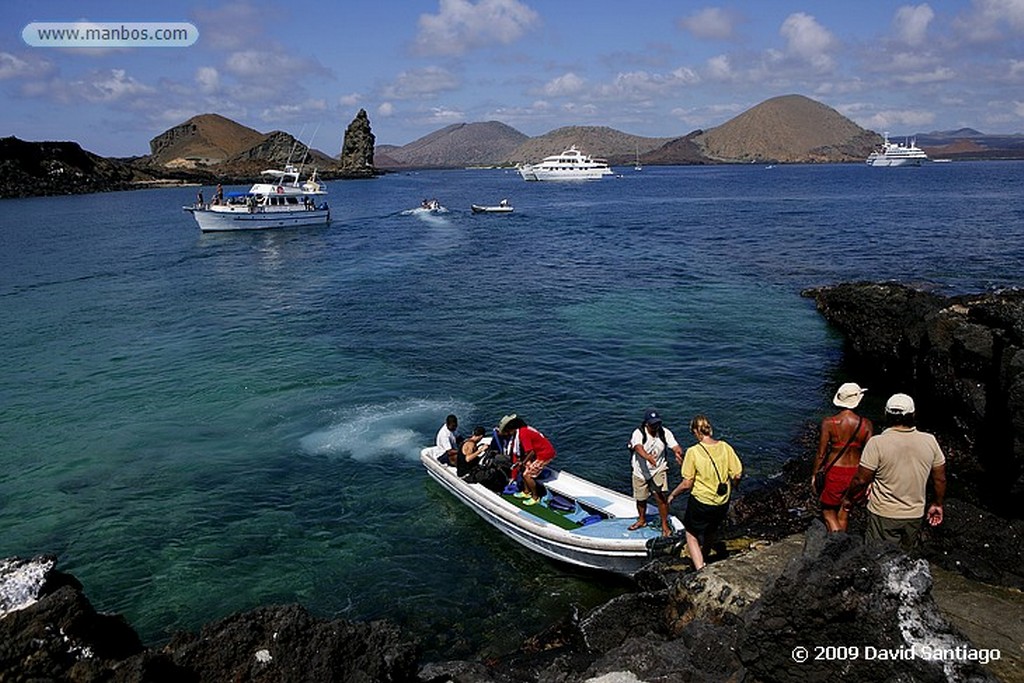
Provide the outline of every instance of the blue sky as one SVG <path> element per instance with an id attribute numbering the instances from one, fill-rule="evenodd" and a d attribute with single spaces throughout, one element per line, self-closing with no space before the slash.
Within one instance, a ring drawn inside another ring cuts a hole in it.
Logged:
<path id="1" fill-rule="evenodd" d="M 121 156 L 149 153 L 148 139 L 198 113 L 216 112 L 263 132 L 280 129 L 308 138 L 319 127 L 312 145 L 335 155 L 339 151 L 344 129 L 361 107 L 367 110 L 378 143 L 403 144 L 451 123 L 499 120 L 531 136 L 567 125 L 605 125 L 638 135 L 668 137 L 718 125 L 769 97 L 797 92 L 829 105 L 866 128 L 896 135 L 969 126 L 990 133 L 1024 132 L 1024 0 L 956 0 L 927 2 L 772 0 L 725 3 L 605 0 L 357 0 L 309 2 L 221 1 L 99 2 L 43 1 L 5 3 L 0 38 L 0 134 L 32 140 L 73 140 L 100 154 Z M 80 20 L 100 22 L 191 22 L 200 32 L 194 46 L 171 48 L 81 48 L 29 47 L 21 33 L 30 22 Z"/>

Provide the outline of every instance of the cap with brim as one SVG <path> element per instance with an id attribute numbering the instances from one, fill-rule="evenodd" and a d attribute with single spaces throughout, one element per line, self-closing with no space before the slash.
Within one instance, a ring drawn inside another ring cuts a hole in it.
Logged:
<path id="1" fill-rule="evenodd" d="M 515 414 L 510 414 L 502 417 L 498 424 L 499 431 L 503 431 L 507 427 L 509 423 L 516 419 L 517 415 Z"/>
<path id="2" fill-rule="evenodd" d="M 647 424 L 658 424 L 662 423 L 662 419 L 659 413 L 655 410 L 649 410 L 645 412 L 644 423 Z"/>
<path id="3" fill-rule="evenodd" d="M 837 391 L 834 397 L 833 402 L 836 406 L 849 409 L 857 408 L 864 394 L 868 389 L 862 388 L 857 384 L 851 382 L 842 384 Z"/>
<path id="4" fill-rule="evenodd" d="M 885 407 L 886 413 L 893 415 L 906 415 L 915 413 L 915 405 L 913 400 L 908 394 L 898 393 L 891 396 L 888 400 Z"/>

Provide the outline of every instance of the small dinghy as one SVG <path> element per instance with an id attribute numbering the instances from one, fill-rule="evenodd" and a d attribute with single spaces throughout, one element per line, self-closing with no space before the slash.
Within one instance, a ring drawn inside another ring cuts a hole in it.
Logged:
<path id="1" fill-rule="evenodd" d="M 682 533 L 683 525 L 675 516 L 669 518 L 676 535 L 662 539 L 658 511 L 653 505 L 648 505 L 647 517 L 649 525 L 633 531 L 628 530 L 637 517 L 636 503 L 631 496 L 616 492 L 569 473 L 548 467 L 538 480 L 547 492 L 539 504 L 527 505 L 514 495 L 515 490 L 510 487 L 498 493 L 479 483 L 471 483 L 457 475 L 456 467 L 439 461 L 436 447 L 421 450 L 421 462 L 431 477 L 486 521 L 520 544 L 547 557 L 578 566 L 632 576 L 658 552 L 685 544 Z"/>
<path id="2" fill-rule="evenodd" d="M 502 199 L 498 205 L 487 206 L 474 204 L 470 206 L 473 213 L 510 213 L 514 210 L 507 199 Z"/>

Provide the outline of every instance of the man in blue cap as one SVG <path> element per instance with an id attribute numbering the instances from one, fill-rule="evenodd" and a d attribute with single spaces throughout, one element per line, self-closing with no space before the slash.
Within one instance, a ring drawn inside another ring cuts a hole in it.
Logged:
<path id="1" fill-rule="evenodd" d="M 682 463 L 682 449 L 669 429 L 663 427 L 661 414 L 657 410 L 651 409 L 645 412 L 643 424 L 633 431 L 629 444 L 632 463 L 632 485 L 634 497 L 637 504 L 638 520 L 628 528 L 635 531 L 647 525 L 646 512 L 648 498 L 653 495 L 659 512 L 663 536 L 668 536 L 672 534 L 669 521 L 667 461 L 665 455 L 666 448 L 671 448 L 678 464 Z"/>

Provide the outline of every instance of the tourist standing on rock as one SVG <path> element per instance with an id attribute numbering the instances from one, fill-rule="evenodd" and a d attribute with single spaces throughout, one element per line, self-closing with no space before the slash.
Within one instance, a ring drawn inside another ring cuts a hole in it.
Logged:
<path id="1" fill-rule="evenodd" d="M 735 451 L 727 442 L 714 439 L 712 425 L 705 415 L 696 415 L 690 423 L 691 432 L 697 440 L 697 444 L 687 449 L 682 464 L 682 482 L 674 489 L 669 497 L 669 502 L 687 490 L 692 490 L 683 521 L 688 551 L 695 569 L 700 572 L 705 566 L 704 551 L 711 546 L 719 528 L 726 518 L 732 489 L 742 476 L 742 465 Z"/>
<path id="2" fill-rule="evenodd" d="M 869 440 L 864 448 L 858 471 L 841 505 L 848 510 L 852 500 L 869 486 L 867 539 L 897 542 L 905 552 L 914 549 L 919 545 L 922 522 L 925 518 L 932 527 L 943 522 L 943 507 L 946 485 L 945 458 L 934 436 L 916 429 L 915 403 L 909 395 L 898 393 L 890 397 L 884 410 L 891 426 Z M 925 511 L 927 483 L 930 475 L 933 482 L 935 498 Z"/>
<path id="3" fill-rule="evenodd" d="M 833 404 L 842 409 L 839 413 L 822 420 L 818 450 L 813 465 L 811 484 L 821 503 L 823 520 L 830 532 L 847 531 L 848 513 L 840 504 L 858 470 L 863 448 L 874 432 L 872 421 L 854 412 L 866 391 L 854 382 L 841 384 L 834 397 Z"/>

